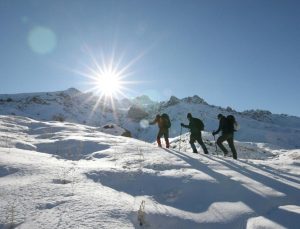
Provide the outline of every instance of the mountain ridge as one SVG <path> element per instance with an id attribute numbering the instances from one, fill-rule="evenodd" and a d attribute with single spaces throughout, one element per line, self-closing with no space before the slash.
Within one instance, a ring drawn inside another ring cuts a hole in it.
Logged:
<path id="1" fill-rule="evenodd" d="M 171 106 L 176 104 L 181 101 L 189 103 L 194 103 L 205 104 L 210 106 L 219 108 L 230 112 L 242 114 L 247 115 L 259 114 L 270 115 L 278 115 L 288 117 L 293 117 L 300 118 L 299 116 L 283 113 L 272 113 L 271 111 L 259 108 L 255 109 L 247 109 L 243 111 L 238 111 L 228 106 L 225 108 L 217 105 L 213 105 L 208 103 L 202 98 L 198 95 L 189 96 L 181 98 L 181 99 L 172 94 L 168 100 L 164 101 L 156 101 L 152 100 L 149 96 L 145 95 L 140 95 L 131 99 L 123 98 L 118 101 L 123 102 L 129 102 L 134 103 L 140 105 L 145 105 L 142 102 L 143 100 L 149 102 L 145 104 L 162 104 L 165 106 Z M 85 93 L 73 87 L 67 88 L 69 89 L 59 91 L 37 92 L 15 93 L 8 93 L 0 94 L 0 103 L 7 102 L 11 102 L 11 100 L 19 98 L 30 97 L 50 95 L 64 95 L 75 96 L 79 94 L 84 95 L 88 95 L 94 97 L 98 96 L 90 92 Z"/>
<path id="2" fill-rule="evenodd" d="M 225 115 L 231 114 L 235 115 L 242 128 L 236 134 L 236 139 L 244 141 L 264 142 L 273 144 L 287 148 L 300 148 L 300 144 L 298 140 L 300 137 L 300 117 L 283 114 L 273 114 L 269 111 L 257 109 L 239 112 L 229 107 L 225 108 L 209 104 L 203 99 L 197 95 L 187 97 L 180 99 L 175 96 L 171 96 L 169 100 L 160 102 L 152 101 L 149 97 L 144 95 L 133 99 L 112 100 L 113 102 L 101 100 L 95 95 L 91 93 L 84 93 L 74 88 L 70 88 L 64 91 L 30 93 L 8 94 L 0 95 L 0 114 L 5 115 L 12 115 L 23 116 L 43 121 L 66 121 L 94 126 L 103 126 L 109 123 L 114 123 L 123 128 L 131 132 L 132 137 L 148 141 L 155 141 L 157 131 L 157 127 L 147 124 L 159 113 L 167 113 L 171 116 L 172 126 L 170 133 L 171 138 L 180 135 L 180 122 L 187 123 L 186 115 L 189 111 L 196 117 L 200 118 L 204 121 L 206 131 L 214 131 L 218 126 L 218 121 L 216 117 L 219 112 Z"/>

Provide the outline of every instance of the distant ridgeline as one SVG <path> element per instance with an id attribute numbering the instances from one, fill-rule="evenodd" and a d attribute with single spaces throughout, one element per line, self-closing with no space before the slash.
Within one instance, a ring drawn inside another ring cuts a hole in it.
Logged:
<path id="1" fill-rule="evenodd" d="M 183 122 L 187 123 L 186 115 L 189 111 L 195 117 L 201 118 L 205 124 L 205 131 L 210 132 L 218 128 L 217 114 L 221 113 L 225 115 L 233 114 L 242 128 L 236 134 L 236 139 L 242 141 L 260 142 L 272 144 L 290 149 L 295 148 L 300 148 L 300 118 L 283 114 L 273 114 L 269 111 L 261 110 L 249 110 L 242 112 L 238 112 L 229 107 L 226 108 L 210 105 L 197 95 L 181 99 L 172 95 L 168 101 L 158 102 L 153 101 L 147 96 L 143 95 L 133 99 L 107 100 L 103 99 L 99 101 L 99 97 L 91 93 L 83 93 L 74 88 L 63 91 L 53 92 L 0 95 L 0 115 L 13 115 L 29 117 L 36 120 L 51 121 L 72 122 L 100 127 L 105 125 L 114 123 L 128 131 L 132 137 L 151 142 L 155 140 L 157 130 L 156 126 L 148 126 L 146 121 L 152 121 L 158 113 L 168 113 L 172 122 L 171 133 L 171 137 L 179 136 L 180 130 L 180 123 Z"/>

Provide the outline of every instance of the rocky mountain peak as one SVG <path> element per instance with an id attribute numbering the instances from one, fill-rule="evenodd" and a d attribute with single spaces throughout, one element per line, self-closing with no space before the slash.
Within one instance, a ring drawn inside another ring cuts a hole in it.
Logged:
<path id="1" fill-rule="evenodd" d="M 182 100 L 182 101 L 188 103 L 203 104 L 208 105 L 206 101 L 198 96 L 199 95 L 195 95 L 191 97 L 187 97 L 183 99 Z"/>
<path id="2" fill-rule="evenodd" d="M 179 103 L 180 103 L 181 100 L 174 96 L 171 96 L 169 100 L 162 105 L 165 107 L 167 107 L 175 105 Z"/>
<path id="3" fill-rule="evenodd" d="M 133 103 L 138 105 L 145 106 L 154 104 L 155 102 L 151 100 L 149 96 L 145 95 L 140 95 L 142 96 L 138 96 L 132 100 Z"/>
<path id="4" fill-rule="evenodd" d="M 247 110 L 240 113 L 256 120 L 260 121 L 272 119 L 271 118 L 272 113 L 270 111 L 257 109 L 255 110 Z"/>

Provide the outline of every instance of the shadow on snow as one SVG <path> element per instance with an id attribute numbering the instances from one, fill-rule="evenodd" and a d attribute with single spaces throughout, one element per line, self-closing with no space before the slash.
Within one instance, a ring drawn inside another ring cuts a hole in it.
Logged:
<path id="1" fill-rule="evenodd" d="M 295 198 L 298 205 L 300 205 L 299 200 L 299 189 L 272 178 L 253 171 L 245 167 L 239 165 L 234 161 L 229 161 L 222 158 L 202 155 L 203 156 L 224 166 L 229 170 L 234 171 L 275 190 L 283 194 L 276 196 L 267 196 L 263 194 L 255 192 L 244 186 L 242 182 L 233 180 L 231 177 L 211 169 L 206 163 L 201 162 L 201 160 L 190 157 L 177 151 L 165 149 L 168 152 L 174 155 L 189 164 L 192 168 L 202 172 L 212 177 L 215 181 L 208 180 L 184 179 L 182 177 L 164 176 L 159 173 L 147 173 L 142 171 L 96 171 L 86 174 L 88 178 L 93 180 L 118 191 L 124 192 L 134 196 L 141 196 L 145 195 L 150 196 L 156 201 L 161 204 L 169 206 L 182 210 L 195 213 L 202 213 L 208 210 L 213 203 L 220 202 L 232 202 L 230 203 L 242 202 L 252 209 L 253 213 L 246 216 L 239 213 L 239 220 L 234 220 L 241 226 L 240 220 L 244 221 L 245 226 L 248 218 L 259 216 L 263 216 L 277 223 L 289 228 L 293 227 L 296 222 L 300 224 L 300 218 L 298 214 L 277 208 L 283 205 L 295 204 Z M 275 210 L 277 214 L 272 214 Z M 283 216 L 278 218 L 278 214 Z"/>

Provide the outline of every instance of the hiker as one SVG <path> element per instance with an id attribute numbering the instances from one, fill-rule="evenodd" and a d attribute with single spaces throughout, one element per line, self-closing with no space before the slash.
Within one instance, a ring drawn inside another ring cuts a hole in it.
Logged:
<path id="1" fill-rule="evenodd" d="M 169 128 L 171 127 L 171 123 L 168 115 L 166 114 L 158 115 L 160 114 L 157 114 L 155 120 L 149 123 L 151 125 L 157 123 L 159 128 L 159 131 L 157 135 L 157 143 L 159 147 L 162 147 L 161 142 L 161 138 L 163 135 L 165 140 L 166 146 L 166 148 L 169 148 Z"/>
<path id="2" fill-rule="evenodd" d="M 218 114 L 219 123 L 219 127 L 218 130 L 217 130 L 212 133 L 213 135 L 214 136 L 220 132 L 221 131 L 222 131 L 222 135 L 217 139 L 217 144 L 223 152 L 225 157 L 228 153 L 228 150 L 226 149 L 222 143 L 225 141 L 227 141 L 230 148 L 232 152 L 232 155 L 234 159 L 237 159 L 237 153 L 234 144 L 234 130 L 235 132 L 234 124 L 236 123 L 234 117 L 235 116 L 230 115 L 226 117 L 221 114 Z"/>
<path id="3" fill-rule="evenodd" d="M 202 139 L 202 135 L 201 132 L 204 128 L 204 124 L 203 123 L 200 119 L 192 117 L 191 113 L 189 113 L 187 114 L 187 118 L 189 121 L 189 125 L 184 125 L 186 124 L 181 123 L 181 126 L 186 128 L 190 129 L 191 134 L 190 135 L 190 142 L 189 142 L 193 150 L 193 153 L 198 153 L 198 152 L 195 146 L 195 141 L 199 141 L 198 142 L 201 146 L 205 154 L 208 154 L 208 151 Z"/>

